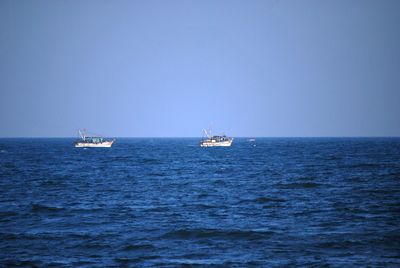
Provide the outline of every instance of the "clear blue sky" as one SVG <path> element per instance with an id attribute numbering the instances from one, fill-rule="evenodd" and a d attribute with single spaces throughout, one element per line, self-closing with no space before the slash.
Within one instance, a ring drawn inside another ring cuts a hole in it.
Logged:
<path id="1" fill-rule="evenodd" d="M 337 0 L 329 1 L 232 1 L 186 1 L 13 1 L 1 0 L 0 5 L 0 137 L 25 136 L 30 137 L 75 136 L 77 129 L 84 128 L 109 136 L 201 136 L 201 129 L 212 124 L 215 131 L 234 136 L 400 136 L 400 1 Z"/>

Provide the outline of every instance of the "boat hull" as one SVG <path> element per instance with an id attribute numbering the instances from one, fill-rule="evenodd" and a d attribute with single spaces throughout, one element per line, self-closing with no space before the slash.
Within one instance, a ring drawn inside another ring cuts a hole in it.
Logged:
<path id="1" fill-rule="evenodd" d="M 207 141 L 202 141 L 200 144 L 201 147 L 228 147 L 232 145 L 233 140 L 228 140 L 226 141 L 217 142 Z"/>
<path id="2" fill-rule="evenodd" d="M 111 147 L 114 141 L 107 141 L 99 143 L 95 143 L 79 142 L 75 143 L 75 147 L 80 148 L 107 148 Z"/>

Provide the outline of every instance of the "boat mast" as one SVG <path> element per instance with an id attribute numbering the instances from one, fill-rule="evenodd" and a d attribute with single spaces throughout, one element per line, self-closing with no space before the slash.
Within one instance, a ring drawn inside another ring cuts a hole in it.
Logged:
<path id="1" fill-rule="evenodd" d="M 208 131 L 205 129 L 203 129 L 203 131 L 208 138 L 211 138 L 211 130 L 208 130 Z"/>
<path id="2" fill-rule="evenodd" d="M 84 140 L 85 141 L 86 140 L 86 136 L 84 130 L 78 130 L 79 134 L 83 141 Z"/>

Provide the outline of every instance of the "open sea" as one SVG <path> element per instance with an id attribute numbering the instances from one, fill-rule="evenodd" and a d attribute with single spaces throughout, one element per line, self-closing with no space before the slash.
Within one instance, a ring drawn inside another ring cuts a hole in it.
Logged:
<path id="1" fill-rule="evenodd" d="M 235 139 L 231 148 L 200 148 L 198 138 L 128 139 L 119 138 L 111 148 L 74 148 L 72 139 L 0 139 L 0 267 L 180 267 L 400 267 L 400 138 L 257 138 L 254 143 L 245 139 Z"/>

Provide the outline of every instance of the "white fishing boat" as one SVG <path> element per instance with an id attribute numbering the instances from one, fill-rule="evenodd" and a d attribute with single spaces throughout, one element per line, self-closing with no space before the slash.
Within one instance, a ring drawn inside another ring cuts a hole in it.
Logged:
<path id="1" fill-rule="evenodd" d="M 115 140 L 116 139 L 110 140 L 102 138 L 104 137 L 96 136 L 88 136 L 86 131 L 84 130 L 79 130 L 80 140 L 75 141 L 75 147 L 85 148 L 90 147 L 100 147 L 107 148 L 111 147 Z"/>
<path id="2" fill-rule="evenodd" d="M 203 139 L 200 143 L 200 146 L 203 147 L 217 147 L 215 146 L 227 147 L 231 146 L 234 138 L 228 137 L 225 135 L 211 135 L 211 132 L 212 131 L 203 129 L 203 131 L 205 134 L 207 138 Z"/>

